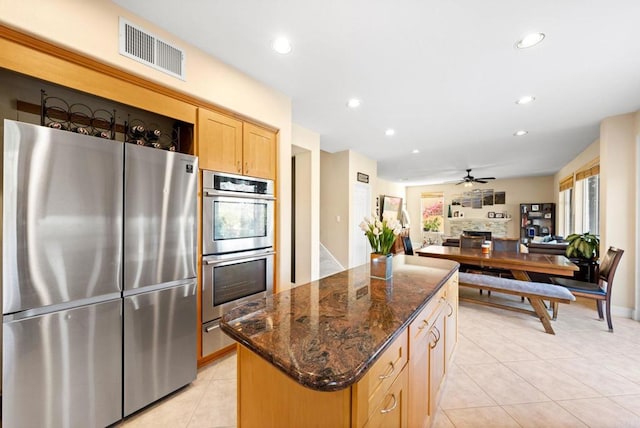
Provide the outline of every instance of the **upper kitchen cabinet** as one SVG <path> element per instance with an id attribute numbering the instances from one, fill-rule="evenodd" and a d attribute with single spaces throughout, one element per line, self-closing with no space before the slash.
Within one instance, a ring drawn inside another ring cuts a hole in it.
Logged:
<path id="1" fill-rule="evenodd" d="M 276 134 L 273 132 L 249 123 L 244 122 L 243 135 L 243 154 L 244 166 L 243 170 L 244 174 L 257 177 L 266 178 L 274 180 L 276 177 Z"/>
<path id="2" fill-rule="evenodd" d="M 242 174 L 242 168 L 243 150 L 242 145 L 243 131 L 243 122 L 222 114 L 199 108 L 198 111 L 198 135 L 197 152 L 200 168 L 205 169 L 231 173 Z"/>
<path id="3" fill-rule="evenodd" d="M 201 168 L 211 170 L 271 179 L 276 179 L 276 132 L 215 112 L 200 108 L 198 112 L 198 148 L 197 152 Z"/>

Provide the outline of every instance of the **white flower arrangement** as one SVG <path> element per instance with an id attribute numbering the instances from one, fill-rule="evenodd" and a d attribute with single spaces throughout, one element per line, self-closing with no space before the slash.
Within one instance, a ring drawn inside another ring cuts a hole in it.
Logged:
<path id="1" fill-rule="evenodd" d="M 359 224 L 360 229 L 364 232 L 370 243 L 373 253 L 385 255 L 389 254 L 396 238 L 401 230 L 401 223 L 396 219 L 389 220 L 385 219 L 381 220 L 377 219 L 373 216 L 369 217 L 365 217 L 363 221 Z"/>

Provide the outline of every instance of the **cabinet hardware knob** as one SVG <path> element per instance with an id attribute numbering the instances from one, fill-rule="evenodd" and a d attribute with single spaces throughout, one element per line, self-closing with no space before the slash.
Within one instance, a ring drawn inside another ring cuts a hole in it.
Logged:
<path id="1" fill-rule="evenodd" d="M 426 320 L 422 320 L 422 325 L 418 327 L 419 330 L 423 330 L 428 324 L 428 321 Z"/>
<path id="2" fill-rule="evenodd" d="M 381 408 L 380 413 L 385 414 L 390 412 L 396 409 L 398 403 L 396 398 L 395 395 L 396 394 L 391 394 L 391 395 L 393 402 L 390 408 L 382 409 Z"/>
<path id="3" fill-rule="evenodd" d="M 395 371 L 395 366 L 393 362 L 389 362 L 391 369 L 387 374 L 380 375 L 377 377 L 381 380 L 391 377 Z"/>

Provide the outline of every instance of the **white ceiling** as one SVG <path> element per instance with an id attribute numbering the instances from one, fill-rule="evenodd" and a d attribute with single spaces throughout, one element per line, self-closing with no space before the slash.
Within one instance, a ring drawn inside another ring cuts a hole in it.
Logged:
<path id="1" fill-rule="evenodd" d="M 320 0 L 114 0 L 116 3 L 292 98 L 294 122 L 321 134 L 321 148 L 330 152 L 352 149 L 378 161 L 378 176 L 388 180 L 406 184 L 433 183 L 455 180 L 465 175 L 465 168 L 473 168 L 472 175 L 502 178 L 553 174 L 599 137 L 599 121 L 608 116 L 640 110 L 640 0 Z M 514 49 L 515 42 L 527 34 L 538 31 L 547 34 L 542 44 L 525 50 Z M 294 51 L 285 56 L 273 52 L 269 46 L 274 38 L 284 34 L 291 39 Z M 536 101 L 524 106 L 514 104 L 523 95 L 535 95 Z M 346 108 L 348 98 L 361 98 L 362 106 L 355 110 Z M 516 138 L 513 133 L 522 128 L 530 133 Z M 384 136 L 387 128 L 396 129 L 393 137 Z"/>

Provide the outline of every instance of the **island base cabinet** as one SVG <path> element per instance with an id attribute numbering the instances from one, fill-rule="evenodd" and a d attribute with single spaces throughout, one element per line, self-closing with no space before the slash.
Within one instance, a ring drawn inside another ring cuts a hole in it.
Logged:
<path id="1" fill-rule="evenodd" d="M 404 330 L 400 331 L 359 381 L 339 391 L 324 392 L 308 388 L 291 378 L 267 360 L 242 345 L 238 346 L 238 428 L 326 427 L 331 428 L 352 427 L 363 428 L 428 428 L 433 421 L 441 388 L 457 338 L 457 273 L 453 273 L 447 284 L 440 289 Z"/>
<path id="2" fill-rule="evenodd" d="M 291 379 L 264 359 L 243 346 L 238 346 L 238 428 L 327 427 L 349 427 L 351 420 L 351 388 L 332 392 L 320 392 L 305 387 Z"/>

